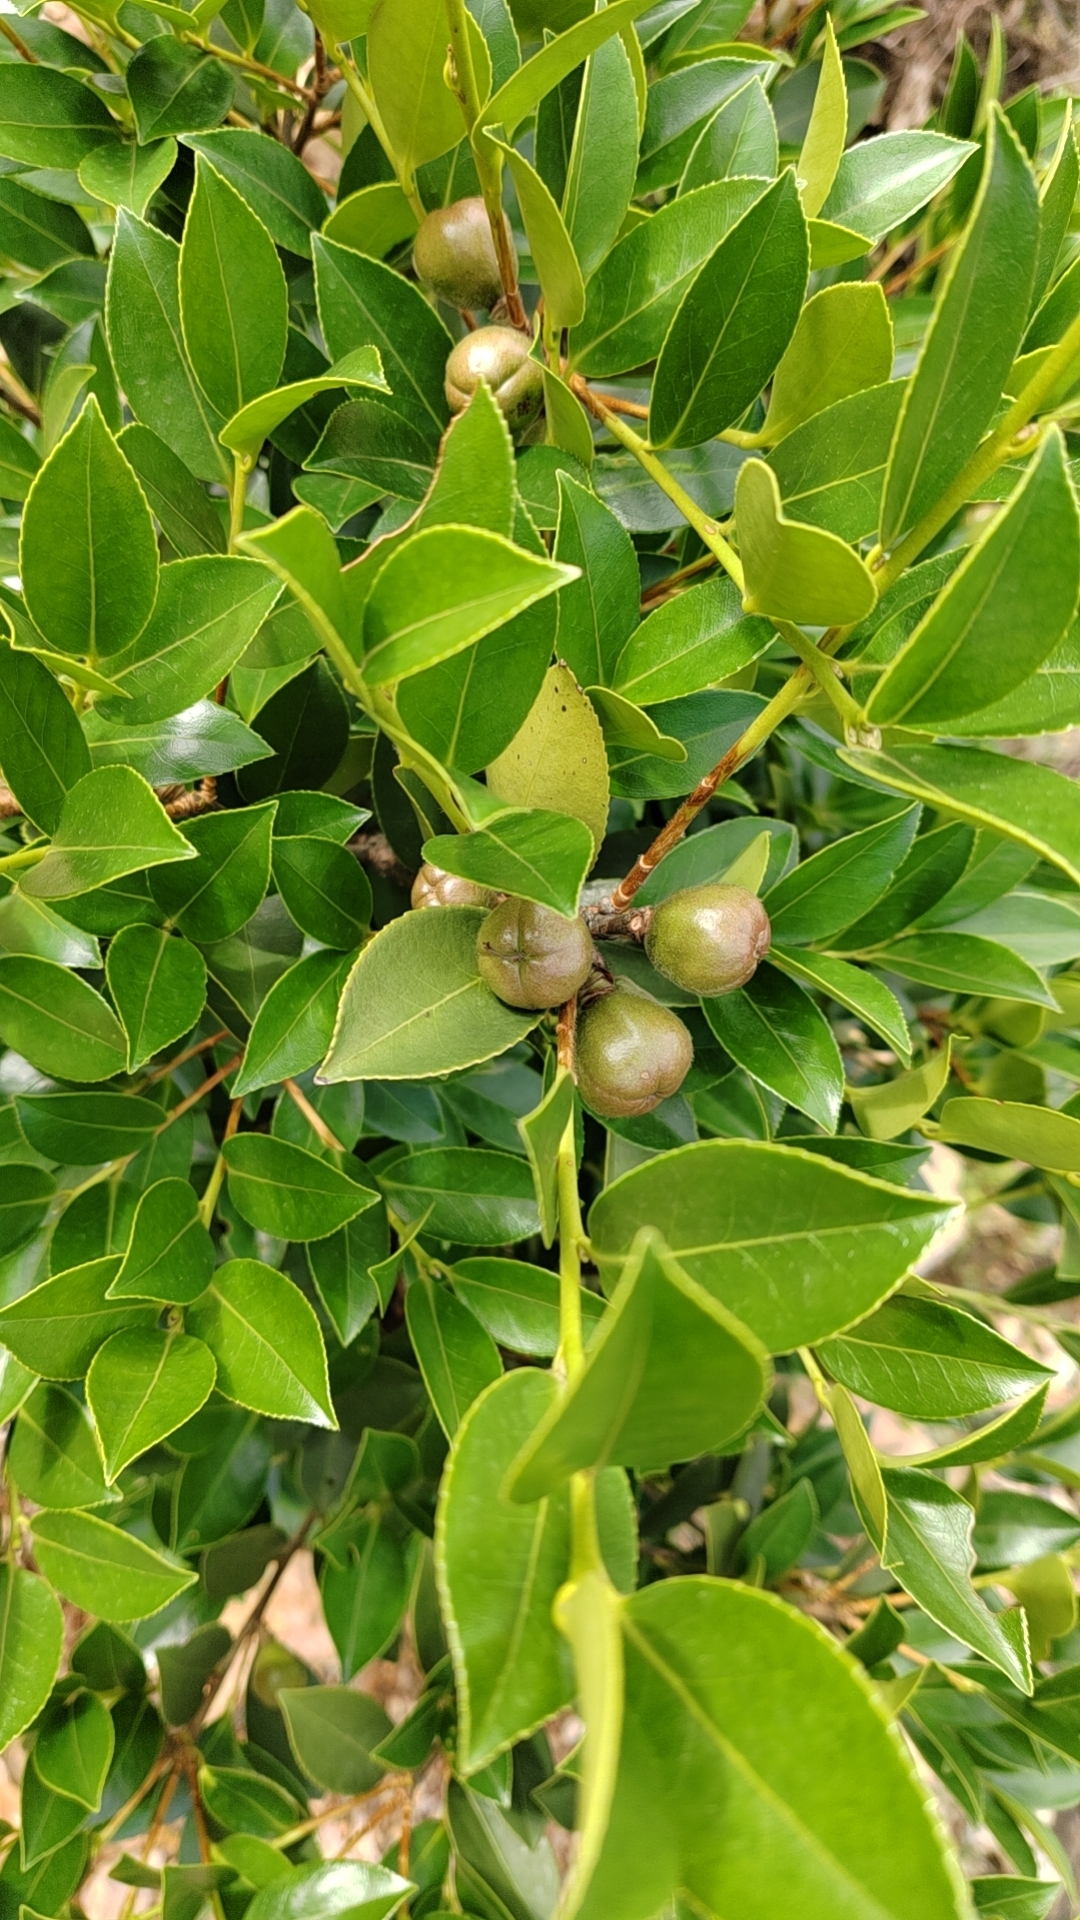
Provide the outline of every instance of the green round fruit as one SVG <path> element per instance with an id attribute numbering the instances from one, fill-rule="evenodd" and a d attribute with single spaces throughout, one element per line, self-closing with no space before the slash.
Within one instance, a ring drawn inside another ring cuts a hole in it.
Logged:
<path id="1" fill-rule="evenodd" d="M 645 941 L 646 952 L 653 966 L 676 985 L 707 998 L 733 991 L 750 979 L 769 949 L 771 934 L 770 920 L 759 898 L 744 887 L 715 883 L 676 892 L 655 908 Z"/>
<path id="2" fill-rule="evenodd" d="M 688 1029 L 675 1013 L 624 980 L 617 980 L 613 990 L 591 1004 L 579 1019 L 576 1052 L 576 1073 L 581 1096 L 587 1107 L 602 1117 L 632 1117 L 646 1114 L 678 1090 L 693 1060 L 693 1043 Z"/>
<path id="3" fill-rule="evenodd" d="M 582 918 L 568 919 L 536 903 L 512 897 L 505 900 L 490 913 L 479 930 L 477 950 L 480 974 L 488 986 L 507 1004 L 524 1009 L 540 1009 L 563 1005 L 583 986 L 593 963 L 592 938 Z"/>
<path id="4" fill-rule="evenodd" d="M 467 406 L 481 380 L 486 382 L 513 432 L 520 432 L 537 416 L 543 401 L 542 372 L 539 363 L 531 358 L 529 337 L 509 327 L 487 326 L 469 333 L 455 345 L 446 363 L 445 391 L 451 410 L 457 414 Z"/>
<path id="5" fill-rule="evenodd" d="M 502 287 L 495 247 L 484 199 L 474 195 L 429 213 L 419 227 L 414 244 L 413 263 L 418 279 L 447 303 L 458 308 L 490 310 L 501 296 Z M 510 236 L 509 224 L 502 215 L 506 232 Z"/>
<path id="6" fill-rule="evenodd" d="M 490 908 L 498 897 L 492 890 L 460 876 L 455 875 L 426 862 L 417 874 L 411 889 L 411 904 L 414 909 L 421 910 L 439 907 L 477 907 Z"/>

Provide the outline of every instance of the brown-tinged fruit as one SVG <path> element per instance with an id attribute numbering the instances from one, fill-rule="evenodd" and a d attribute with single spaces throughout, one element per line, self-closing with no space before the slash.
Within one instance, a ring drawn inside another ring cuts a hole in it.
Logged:
<path id="1" fill-rule="evenodd" d="M 420 225 L 414 244 L 413 263 L 418 279 L 443 300 L 457 308 L 490 310 L 501 296 L 502 289 L 496 252 L 486 207 L 481 196 L 471 196 L 430 212 Z M 510 242 L 510 226 L 503 214 L 504 229 Z"/>
<path id="2" fill-rule="evenodd" d="M 421 910 L 438 907 L 477 907 L 490 908 L 498 897 L 492 890 L 463 877 L 449 873 L 429 863 L 425 863 L 416 876 L 411 889 L 411 904 L 414 909 Z"/>
<path id="3" fill-rule="evenodd" d="M 580 1015 L 577 1031 L 576 1072 L 582 1099 L 591 1110 L 604 1118 L 633 1117 L 646 1114 L 679 1089 L 693 1060 L 693 1043 L 688 1029 L 676 1014 L 622 978 L 611 991 L 595 1001 Z"/>
<path id="4" fill-rule="evenodd" d="M 454 413 L 462 411 L 468 404 L 480 381 L 486 381 L 512 432 L 522 431 L 538 415 L 543 399 L 542 367 L 530 355 L 530 339 L 511 327 L 487 326 L 469 333 L 455 345 L 446 363 L 445 390 L 448 403 Z"/>
<path id="5" fill-rule="evenodd" d="M 571 920 L 537 903 L 513 897 L 506 899 L 490 913 L 479 930 L 477 948 L 479 970 L 487 985 L 507 1004 L 524 1009 L 541 1009 L 561 1005 L 571 998 L 585 982 L 592 964 L 593 951 L 591 935 L 581 917 Z"/>
<path id="6" fill-rule="evenodd" d="M 771 933 L 770 920 L 759 898 L 744 887 L 716 883 L 678 891 L 655 908 L 645 941 L 647 956 L 659 972 L 683 989 L 709 998 L 735 990 L 751 978 L 770 947 Z"/>

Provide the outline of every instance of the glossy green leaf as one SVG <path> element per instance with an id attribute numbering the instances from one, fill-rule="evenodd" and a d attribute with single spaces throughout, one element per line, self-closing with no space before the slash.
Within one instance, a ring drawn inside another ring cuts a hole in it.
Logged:
<path id="1" fill-rule="evenodd" d="M 762 965 L 746 985 L 721 997 L 702 1002 L 710 1027 L 732 1058 L 750 1074 L 829 1133 L 836 1131 L 843 1091 L 843 1067 L 831 1028 L 811 998 L 798 983 L 770 965 Z"/>
<path id="2" fill-rule="evenodd" d="M 277 1697 L 288 1728 L 290 1743 L 299 1765 L 317 1784 L 332 1792 L 351 1795 L 369 1792 L 383 1775 L 384 1767 L 371 1753 L 389 1733 L 391 1724 L 382 1706 L 369 1695 L 341 1685 L 299 1688 L 281 1688 Z"/>
<path id="3" fill-rule="evenodd" d="M 616 35 L 605 40 L 585 63 L 561 206 L 572 247 L 586 280 L 602 262 L 619 235 L 635 183 L 638 159 L 638 104 L 634 73 L 628 51 L 628 44 Z"/>
<path id="4" fill-rule="evenodd" d="M 521 1261 L 481 1255 L 456 1263 L 450 1274 L 454 1290 L 499 1346 L 532 1357 L 553 1358 L 559 1343 L 558 1278 L 554 1273 Z M 581 1305 L 587 1335 L 594 1330 L 604 1307 L 596 1295 L 582 1288 Z"/>
<path id="5" fill-rule="evenodd" d="M 614 672 L 614 686 L 629 699 L 640 703 L 662 702 L 714 686 L 748 666 L 772 641 L 772 630 L 765 621 L 743 615 L 740 597 L 734 583 L 723 577 L 690 588 L 657 607 L 631 634 L 618 657 Z"/>
<path id="6" fill-rule="evenodd" d="M 612 1624 L 616 1639 L 609 1684 L 623 1700 L 609 1709 L 611 1735 L 586 1772 L 586 1822 L 566 1911 L 577 1920 L 623 1920 L 658 1911 L 677 1887 L 707 1912 L 782 1912 L 794 1901 L 808 1920 L 832 1920 L 841 1910 L 951 1920 L 958 1908 L 958 1874 L 943 1850 L 909 1760 L 855 1672 L 820 1629 L 778 1599 L 738 1584 L 698 1578 L 656 1583 L 620 1606 Z M 603 1642 L 595 1604 L 574 1623 L 575 1643 L 596 1662 Z M 806 1717 L 797 1747 L 790 1740 L 791 1699 L 802 1702 Z M 698 1816 L 703 1796 L 720 1811 L 706 1829 Z M 654 1817 L 643 1819 L 639 1783 L 646 1778 Z M 875 1837 L 885 1825 L 893 1838 L 886 1858 Z"/>
<path id="7" fill-rule="evenodd" d="M 598 850 L 606 830 L 609 800 L 609 772 L 602 731 L 595 711 L 567 665 L 550 667 L 528 715 L 506 748 L 487 768 L 487 788 L 510 807 L 570 812 L 587 826 Z"/>
<path id="8" fill-rule="evenodd" d="M 30 1237 L 44 1218 L 57 1186 L 51 1175 L 42 1167 L 16 1163 L 8 1166 L 4 1176 L 3 1191 L 0 1201 L 0 1255 L 10 1252 Z"/>
<path id="9" fill-rule="evenodd" d="M 891 1290 L 950 1215 L 949 1204 L 897 1188 L 797 1150 L 754 1142 L 713 1140 L 683 1147 L 648 1162 L 609 1185 L 593 1204 L 589 1221 L 592 1246 L 602 1273 L 611 1285 L 641 1226 L 655 1226 L 684 1270 L 756 1333 L 770 1351 L 781 1352 L 839 1330 L 872 1309 Z"/>
<path id="10" fill-rule="evenodd" d="M 888 133 L 855 144 L 842 156 L 830 192 L 820 210 L 822 219 L 856 231 L 873 242 L 880 239 L 892 228 L 906 220 L 946 185 L 975 150 L 969 142 L 956 140 L 943 133 L 911 129 Z"/>
<path id="11" fill-rule="evenodd" d="M 558 1153 L 566 1127 L 574 1114 L 575 1106 L 573 1076 L 560 1064 L 551 1084 L 537 1107 L 517 1121 L 517 1131 L 523 1144 L 532 1173 L 544 1244 L 549 1247 L 557 1236 Z"/>
<path id="12" fill-rule="evenodd" d="M 885 891 L 910 846 L 919 823 L 921 808 L 913 807 L 819 850 L 781 879 L 765 897 L 774 937 L 785 943 L 825 942 L 876 902 Z"/>
<path id="13" fill-rule="evenodd" d="M 438 1238 L 474 1245 L 498 1245 L 527 1237 L 539 1227 L 530 1169 L 522 1157 L 481 1148 L 448 1147 L 424 1149 L 396 1162 L 379 1176 L 380 1186 L 394 1212 L 408 1225 L 423 1218 L 425 1231 Z"/>
<path id="14" fill-rule="evenodd" d="M 284 276 L 270 234 L 232 186 L 199 154 L 196 159 L 196 184 L 188 212 L 179 264 L 179 296 L 185 348 L 197 379 L 210 404 L 228 419 L 276 384 L 283 365 L 287 330 L 287 297 Z"/>
<path id="15" fill-rule="evenodd" d="M 948 1081 L 951 1063 L 951 1046 L 948 1042 L 917 1067 L 892 1079 L 868 1086 L 852 1087 L 849 1091 L 849 1098 L 859 1126 L 868 1137 L 877 1140 L 893 1139 L 915 1126 L 936 1102 Z"/>
<path id="16" fill-rule="evenodd" d="M 188 708 L 193 700 L 212 693 L 253 639 L 278 597 L 280 586 L 266 568 L 236 557 L 200 555 L 175 561 L 161 572 L 159 597 L 153 615 L 136 642 L 114 661 L 114 684 L 124 697 L 103 702 L 104 717 L 128 725 L 163 720 Z"/>
<path id="17" fill-rule="evenodd" d="M 381 572 L 368 599 L 364 617 L 364 672 L 373 683 L 393 682 L 451 656 L 577 576 L 568 567 L 539 559 L 496 535 L 480 529 L 431 527 L 417 534 L 396 551 Z"/>
<path id="18" fill-rule="evenodd" d="M 60 821 L 65 795 L 91 769 L 90 755 L 78 718 L 54 677 L 37 658 L 0 645 L 0 751 L 5 779 L 29 819 L 45 833 L 54 832 Z"/>
<path id="19" fill-rule="evenodd" d="M 313 243 L 318 310 L 327 349 L 334 361 L 366 344 L 377 347 L 396 409 L 423 437 L 433 450 L 450 416 L 443 392 L 444 367 L 452 345 L 451 337 L 418 288 L 409 285 L 385 265 L 320 236 Z"/>
<path id="20" fill-rule="evenodd" d="M 0 149 L 9 158 L 24 162 L 31 168 L 75 169 L 90 150 L 117 139 L 119 130 L 102 100 L 75 77 L 44 64 L 4 63 L 0 79 Z"/>
<path id="21" fill-rule="evenodd" d="M 1031 1392 L 1047 1371 L 969 1314 L 933 1300 L 897 1295 L 840 1338 L 821 1344 L 818 1351 L 824 1364 L 839 1381 L 863 1398 L 920 1420 L 956 1419 L 1000 1405 L 1001 1401 Z"/>
<path id="22" fill-rule="evenodd" d="M 494 1342 L 466 1305 L 450 1291 L 422 1278 L 413 1284 L 406 1297 L 406 1319 L 411 1342 L 438 1419 L 450 1441 L 478 1394 L 502 1374 L 502 1365 Z"/>
<path id="23" fill-rule="evenodd" d="M 214 132 L 190 135 L 183 143 L 202 155 L 253 209 L 278 245 L 310 259 L 313 230 L 320 229 L 326 218 L 326 201 L 308 168 L 281 142 L 268 147 L 265 137 L 247 128 L 229 128 Z"/>
<path id="24" fill-rule="evenodd" d="M 728 47 L 689 68 L 664 74 L 648 87 L 641 141 L 641 155 L 636 185 L 639 196 L 677 184 L 688 162 L 698 138 L 717 108 L 756 76 L 766 81 L 773 71 L 770 61 L 759 58 L 736 57 Z"/>
<path id="25" fill-rule="evenodd" d="M 806 226 L 791 170 L 766 190 L 720 242 L 689 288 L 669 328 L 657 365 L 650 408 L 649 433 L 654 445 L 667 447 L 699 445 L 738 419 L 774 370 L 794 331 L 805 290 L 808 256 Z"/>
<path id="26" fill-rule="evenodd" d="M 808 419 L 849 396 L 889 380 L 893 363 L 893 327 L 880 286 L 845 283 L 817 292 L 804 307 L 791 340 L 774 374 L 768 411 L 761 435 L 770 444 L 780 440 Z"/>
<path id="27" fill-rule="evenodd" d="M 155 870 L 152 886 L 159 906 L 186 936 L 202 943 L 221 941 L 244 926 L 262 901 L 270 880 L 271 838 L 275 814 L 273 801 L 262 805 L 207 815 L 189 823 L 188 839 L 197 856 L 181 871 L 177 868 L 167 875 Z"/>
<path id="28" fill-rule="evenodd" d="M 408 1598 L 408 1573 L 400 1540 L 376 1517 L 350 1521 L 347 1550 L 341 1566 L 328 1559 L 324 1564 L 320 1586 L 326 1623 L 342 1663 L 343 1678 L 348 1679 L 380 1653 L 397 1630 Z"/>
<path id="29" fill-rule="evenodd" d="M 1016 137 L 995 108 L 988 123 L 985 165 L 966 233 L 949 257 L 930 326 L 899 417 L 882 497 L 881 539 L 891 547 L 932 507 L 961 469 L 989 423 L 1024 331 L 1037 236 L 1038 206 L 1034 177 Z"/>
<path id="30" fill-rule="evenodd" d="M 699 136 L 688 158 L 679 186 L 680 197 L 702 185 L 740 176 L 755 176 L 766 180 L 774 178 L 778 169 L 778 148 L 776 124 L 760 77 L 756 75 L 722 103 Z"/>
<path id="31" fill-rule="evenodd" d="M 276 886 L 293 920 L 310 937 L 336 949 L 353 949 L 363 941 L 371 919 L 372 905 L 370 884 L 358 861 L 345 849 L 317 836 L 277 836 L 273 844 L 273 870 Z"/>
<path id="32" fill-rule="evenodd" d="M 504 157 L 513 181 L 533 262 L 552 325 L 561 328 L 576 326 L 585 312 L 585 287 L 583 273 L 588 271 L 585 261 L 580 259 L 561 211 L 538 172 L 525 157 L 503 142 L 493 142 Z M 630 168 L 630 183 L 632 187 L 634 167 Z"/>
<path id="33" fill-rule="evenodd" d="M 115 1256 L 90 1261 L 47 1279 L 0 1311 L 0 1338 L 22 1363 L 51 1379 L 74 1379 L 84 1376 L 98 1347 L 115 1332 L 154 1323 L 158 1311 L 152 1306 L 111 1301 L 106 1292 L 119 1267 Z"/>
<path id="34" fill-rule="evenodd" d="M 306 1257 L 313 1282 L 341 1343 L 348 1347 L 381 1305 L 375 1270 L 389 1258 L 389 1231 L 384 1209 L 367 1209 L 331 1235 L 306 1245 Z"/>
<path id="35" fill-rule="evenodd" d="M 165 1178 L 148 1187 L 140 1198 L 123 1261 L 107 1292 L 110 1299 L 146 1299 L 181 1305 L 194 1301 L 204 1292 L 216 1263 L 213 1243 L 199 1216 L 197 1195 L 186 1179 Z"/>
<path id="36" fill-rule="evenodd" d="M 869 615 L 877 599 L 875 583 L 863 560 L 847 544 L 828 531 L 789 519 L 784 513 L 779 486 L 773 470 L 762 461 L 750 460 L 740 469 L 736 492 L 736 511 L 745 576 L 744 607 L 747 611 L 813 625 L 849 624 Z"/>
<path id="37" fill-rule="evenodd" d="M 95 397 L 91 395 L 68 433 L 56 445 L 32 484 L 24 511 L 20 543 L 20 571 L 28 612 L 50 645 L 66 653 L 90 655 L 92 661 L 118 652 L 138 636 L 153 609 L 158 583 L 157 552 L 151 513 L 136 477 L 110 433 Z M 57 549 L 56 525 L 65 526 L 64 543 Z"/>
<path id="38" fill-rule="evenodd" d="M 249 1036 L 243 1064 L 233 1084 L 237 1096 L 305 1071 L 323 1056 L 329 1044 L 342 988 L 353 963 L 354 955 L 321 950 L 306 956 L 274 983 L 258 1011 Z"/>
<path id="39" fill-rule="evenodd" d="M 190 557 L 207 552 L 225 552 L 226 534 L 221 518 L 206 493 L 177 454 L 152 429 L 133 420 L 122 431 L 117 443 L 134 469 L 153 512 L 171 546 L 180 557 Z"/>
<path id="40" fill-rule="evenodd" d="M 150 1617 L 195 1582 L 196 1574 L 160 1555 L 137 1538 L 89 1513 L 40 1513 L 34 1520 L 34 1551 L 40 1567 L 61 1594 L 77 1606 L 103 1620 L 129 1620 Z"/>
<path id="41" fill-rule="evenodd" d="M 942 1138 L 1010 1158 L 1022 1159 L 1065 1175 L 1080 1173 L 1080 1119 L 1048 1108 L 1015 1102 L 959 1097 L 947 1101 L 941 1113 Z"/>
<path id="42" fill-rule="evenodd" d="M 34 1744 L 34 1767 L 43 1785 L 51 1791 L 74 1801 L 92 1813 L 98 1810 L 114 1747 L 114 1728 L 107 1709 L 93 1693 L 82 1693 L 69 1703 L 57 1703 L 44 1717 Z"/>
<path id="43" fill-rule="evenodd" d="M 34 1720 L 45 1705 L 57 1673 L 63 1648 L 63 1619 L 57 1599 L 43 1579 L 6 1561 L 0 1570 L 0 1739 L 5 1747 Z"/>
<path id="44" fill-rule="evenodd" d="M 287 417 L 319 394 L 355 386 L 387 391 L 377 350 L 368 346 L 347 355 L 324 373 L 280 387 L 250 402 L 229 420 L 220 436 L 223 445 L 244 457 L 253 458 L 262 444 Z"/>
<path id="45" fill-rule="evenodd" d="M 146 1146 L 163 1121 L 162 1109 L 153 1101 L 135 1094 L 84 1092 L 17 1095 L 17 1114 L 21 1132 L 35 1150 L 64 1165 L 87 1166 L 132 1155 Z"/>
<path id="46" fill-rule="evenodd" d="M 852 543 L 865 538 L 877 530 L 881 488 L 896 420 L 904 393 L 904 383 L 895 380 L 849 396 L 796 427 L 767 457 L 777 477 L 787 517 L 825 529 Z"/>
<path id="47" fill-rule="evenodd" d="M 106 313 L 110 349 L 116 371 L 136 419 L 153 429 L 175 451 L 198 478 L 222 481 L 226 476 L 226 464 L 216 436 L 223 419 L 206 398 L 191 369 L 183 341 L 179 294 L 179 249 L 175 242 L 155 227 L 123 210 L 118 213 L 107 286 Z"/>
<path id="48" fill-rule="evenodd" d="M 834 182 L 847 137 L 848 111 L 847 89 L 832 19 L 826 18 L 824 41 L 812 111 L 797 164 L 803 208 L 808 218 L 819 213 Z"/>
<path id="49" fill-rule="evenodd" d="M 535 1023 L 535 1016 L 506 1007 L 481 980 L 476 963 L 476 937 L 484 914 L 477 909 L 445 909 L 392 920 L 364 949 L 342 991 L 334 1034 L 319 1077 L 328 1082 L 356 1079 L 415 1079 L 446 1073 L 494 1057 L 525 1035 Z"/>
<path id="50" fill-rule="evenodd" d="M 899 939 L 881 950 L 880 964 L 905 977 L 953 991 L 983 993 L 1045 1005 L 1052 1003 L 1053 995 L 1040 974 L 1009 947 L 976 934 L 936 930 Z"/>
<path id="51" fill-rule="evenodd" d="M 524 63 L 495 92 L 484 109 L 484 120 L 487 125 L 504 125 L 511 136 L 520 123 L 559 82 L 610 37 L 627 27 L 646 10 L 649 0 L 615 0 L 614 4 L 604 10 L 604 18 L 591 17 L 577 21 Z"/>
<path id="52" fill-rule="evenodd" d="M 589 828 L 566 814 L 520 810 L 504 812 L 469 836 L 437 836 L 423 844 L 424 860 L 492 888 L 536 901 L 569 918 L 576 913 L 581 884 L 596 854 Z"/>
<path id="53" fill-rule="evenodd" d="M 368 22 L 368 66 L 373 93 L 393 148 L 408 178 L 421 163 L 438 158 L 461 139 L 463 128 L 461 105 L 444 76 L 447 54 L 447 22 L 438 0 L 376 0 Z M 482 34 L 469 35 L 479 97 L 485 100 L 490 88 L 490 63 Z"/>
<path id="54" fill-rule="evenodd" d="M 194 1415 L 204 1403 L 215 1384 L 216 1366 L 210 1351 L 200 1340 L 144 1327 L 113 1335 L 96 1353 L 87 1378 L 87 1397 L 101 1438 L 107 1475 L 114 1480 L 123 1468 Z"/>
<path id="55" fill-rule="evenodd" d="M 110 944 L 105 968 L 110 992 L 128 1037 L 128 1071 L 133 1071 L 171 1042 L 192 1030 L 205 1002 L 206 970 L 201 955 L 187 941 L 150 926 L 132 926 L 125 929 Z"/>
<path id="56" fill-rule="evenodd" d="M 84 1407 L 63 1387 L 43 1381 L 33 1390 L 21 1408 L 12 1434 L 8 1454 L 10 1470 L 22 1493 L 41 1507 L 73 1509 L 105 1505 L 110 1497 L 92 1427 Z"/>
<path id="57" fill-rule="evenodd" d="M 380 260 L 414 235 L 418 225 L 416 212 L 395 180 L 387 180 L 374 183 L 342 197 L 322 229 L 325 237 L 341 245 Z"/>
<path id="58" fill-rule="evenodd" d="M 388 1868 L 354 1859 L 301 1865 L 259 1890 L 249 1905 L 253 1920 L 384 1920 L 400 1906 L 410 1892 L 410 1883 Z"/>
<path id="59" fill-rule="evenodd" d="M 376 1201 L 376 1190 L 327 1161 L 287 1141 L 256 1133 L 237 1134 L 223 1147 L 231 1197 L 244 1218 L 260 1230 L 288 1240 L 316 1240 L 340 1227 Z"/>
<path id="60" fill-rule="evenodd" d="M 554 1405 L 514 1461 L 507 1486 L 512 1499 L 523 1502 L 537 1499 L 576 1471 L 615 1463 L 650 1472 L 703 1452 L 716 1452 L 751 1423 L 768 1385 L 768 1359 L 755 1337 L 672 1259 L 656 1236 L 645 1235 L 635 1242 L 609 1306 L 589 1346 L 583 1371 Z"/>
<path id="61" fill-rule="evenodd" d="M 42 1072 L 84 1082 L 108 1079 L 126 1069 L 127 1048 L 123 1029 L 105 1000 L 79 976 L 57 962 L 30 955 L 0 954 L 0 1036 Z"/>
<path id="62" fill-rule="evenodd" d="M 125 76 L 141 145 L 171 135 L 201 131 L 218 126 L 233 102 L 234 82 L 226 66 L 198 48 L 182 45 L 170 35 L 161 35 L 145 43 L 131 62 Z"/>
<path id="63" fill-rule="evenodd" d="M 134 142 L 100 145 L 88 152 L 80 162 L 78 176 L 82 185 L 93 198 L 129 212 L 141 219 L 151 198 L 175 165 L 176 147 L 173 139 L 165 138 L 142 147 Z"/>
<path id="64" fill-rule="evenodd" d="M 191 858 L 191 846 L 170 820 L 148 784 L 130 768 L 118 765 L 95 768 L 78 781 L 66 796 L 52 842 L 42 861 L 23 875 L 20 883 L 25 894 L 44 900 L 64 899 L 145 868 Z"/>
<path id="65" fill-rule="evenodd" d="M 254 1259 L 233 1259 L 217 1270 L 206 1293 L 186 1317 L 187 1330 L 208 1346 L 217 1364 L 218 1388 L 228 1397 L 276 1418 L 305 1420 L 318 1427 L 337 1426 L 329 1396 L 325 1352 L 316 1316 L 300 1290 L 282 1274 Z"/>

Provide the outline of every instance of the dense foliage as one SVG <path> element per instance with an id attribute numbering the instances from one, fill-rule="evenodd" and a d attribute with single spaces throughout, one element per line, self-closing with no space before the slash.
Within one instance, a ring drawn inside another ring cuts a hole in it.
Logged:
<path id="1" fill-rule="evenodd" d="M 493 1920 L 905 1920 L 1046 1915 L 1070 1869 L 1047 1811 L 1080 1804 L 1080 1648 L 1071 1566 L 1080 1542 L 1080 1402 L 1046 1395 L 1080 1341 L 1080 793 L 1066 777 L 999 744 L 1080 724 L 1080 537 L 1070 432 L 1080 400 L 1080 173 L 1069 98 L 1001 100 L 1001 39 L 982 70 L 964 41 L 930 128 L 867 134 L 883 86 L 864 47 L 913 15 L 875 0 L 822 0 L 765 46 L 750 44 L 745 0 L 309 0 L 81 0 L 82 40 L 37 14 L 0 15 L 0 497 L 0 768 L 0 1416 L 6 1435 L 0 1605 L 0 1741 L 21 1780 L 21 1826 L 0 1841 L 0 1920 L 96 1913 L 105 1872 L 164 1920 L 471 1914 Z M 926 1169 L 939 1140 L 975 1195 L 1061 1229 L 1058 1265 L 1000 1295 L 944 1288 L 914 1271 L 960 1211 Z M 325 1685 L 262 1624 L 276 1582 L 297 1550 L 311 1550 L 343 1684 Z M 414 1706 L 397 1725 L 354 1677 L 385 1652 Z M 393 1842 L 383 1864 L 348 1851 L 353 1827 Z M 879 1408 L 918 1451 L 884 1458 Z M 343 1857 L 320 1840 L 327 1809 L 348 1823 Z"/>

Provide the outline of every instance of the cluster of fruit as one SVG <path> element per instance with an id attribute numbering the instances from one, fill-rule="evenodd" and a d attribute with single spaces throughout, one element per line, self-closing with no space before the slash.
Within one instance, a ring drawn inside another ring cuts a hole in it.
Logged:
<path id="1" fill-rule="evenodd" d="M 413 256 L 414 269 L 421 283 L 446 303 L 466 313 L 498 310 L 502 292 L 498 262 L 486 207 L 481 197 L 468 197 L 428 214 L 417 232 Z M 464 409 L 480 381 L 485 380 L 515 435 L 521 433 L 538 415 L 544 398 L 541 365 L 531 356 L 531 338 L 512 327 L 495 324 L 475 327 L 456 344 L 446 363 L 445 391 L 452 412 Z"/>
<path id="2" fill-rule="evenodd" d="M 569 919 L 537 903 L 511 896 L 492 904 L 492 895 L 473 883 L 425 865 L 413 887 L 414 908 L 470 905 L 491 908 L 478 932 L 477 959 L 481 977 L 498 997 L 513 1007 L 538 1011 L 560 1007 L 580 995 L 576 1045 L 576 1075 L 584 1104 L 604 1118 L 644 1115 L 679 1089 L 693 1060 L 692 1036 L 679 1016 L 625 977 L 613 978 L 597 957 L 585 918 Z M 709 999 L 735 990 L 750 978 L 770 947 L 770 919 L 757 896 L 743 887 L 716 883 L 678 891 L 650 912 L 645 933 L 645 952 L 656 970 L 684 990 Z"/>

